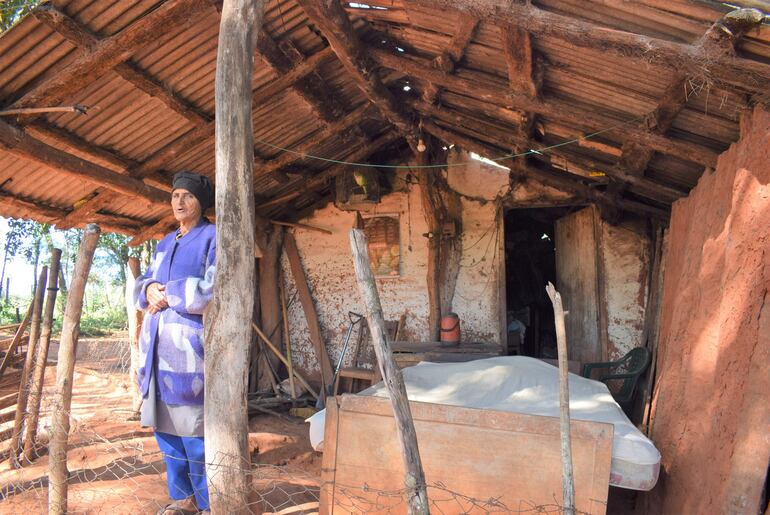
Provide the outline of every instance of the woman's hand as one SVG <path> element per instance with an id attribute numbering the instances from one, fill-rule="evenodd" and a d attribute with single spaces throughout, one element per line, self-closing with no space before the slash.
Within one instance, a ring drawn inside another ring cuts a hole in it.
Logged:
<path id="1" fill-rule="evenodd" d="M 165 294 L 165 286 L 159 283 L 152 283 L 147 287 L 146 294 L 147 300 L 149 305 L 147 310 L 152 314 L 154 314 L 164 309 L 168 308 L 168 303 Z"/>

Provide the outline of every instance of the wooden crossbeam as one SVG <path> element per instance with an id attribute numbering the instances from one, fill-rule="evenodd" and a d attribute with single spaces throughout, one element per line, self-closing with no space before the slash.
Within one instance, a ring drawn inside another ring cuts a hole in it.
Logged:
<path id="1" fill-rule="evenodd" d="M 331 138 L 337 138 L 349 143 L 356 138 L 345 137 L 345 133 L 356 132 L 360 123 L 369 116 L 372 116 L 370 104 L 364 103 L 339 120 L 329 124 L 308 138 L 290 152 L 285 152 L 260 167 L 255 167 L 255 176 L 263 176 L 278 171 L 303 158 L 300 154 L 308 154 Z"/>
<path id="2" fill-rule="evenodd" d="M 418 134 L 416 121 L 411 113 L 406 112 L 380 79 L 375 66 L 363 44 L 356 33 L 346 12 L 339 0 L 330 0 L 323 2 L 312 0 L 298 0 L 308 17 L 320 30 L 329 42 L 330 46 L 350 76 L 373 104 L 380 110 L 385 118 L 393 124 L 406 139 L 412 149 L 417 153 Z"/>
<path id="3" fill-rule="evenodd" d="M 258 205 L 256 210 L 260 213 L 268 213 L 272 207 L 282 204 L 313 190 L 348 169 L 346 165 L 334 165 L 311 176 L 294 181 L 274 193 L 271 199 Z M 340 158 L 351 162 L 363 162 L 373 154 L 402 137 L 398 132 L 389 130 L 386 134 L 367 144 L 361 143 L 347 155 Z"/>
<path id="4" fill-rule="evenodd" d="M 204 125 L 211 121 L 212 117 L 172 91 L 169 87 L 130 61 L 115 64 L 113 71 L 142 91 L 159 100 L 172 110 L 185 118 L 196 126 Z M 33 11 L 35 17 L 72 43 L 81 49 L 81 53 L 88 53 L 98 47 L 105 40 L 96 36 L 78 22 L 59 10 L 51 4 L 45 4 Z"/>
<path id="5" fill-rule="evenodd" d="M 767 84 L 770 80 L 770 65 L 744 58 L 727 56 L 718 58 L 704 66 L 704 61 L 696 46 L 599 26 L 590 22 L 538 8 L 531 3 L 501 2 L 494 0 L 411 0 L 416 4 L 441 11 L 448 10 L 458 10 L 474 17 L 497 25 L 506 24 L 522 27 L 534 36 L 545 36 L 559 38 L 577 47 L 596 49 L 649 65 L 659 65 L 716 83 L 729 89 L 735 88 L 763 97 L 767 95 Z"/>
<path id="6" fill-rule="evenodd" d="M 341 103 L 331 93 L 331 88 L 321 76 L 314 70 L 293 83 L 292 87 L 311 109 L 317 118 L 326 123 L 330 123 L 338 119 L 343 115 L 345 110 Z M 280 47 L 264 30 L 259 33 L 256 51 L 266 64 L 272 68 L 278 76 L 288 73 L 296 66 L 304 62 L 305 58 L 287 39 Z"/>
<path id="7" fill-rule="evenodd" d="M 467 48 L 474 36 L 478 23 L 477 19 L 466 14 L 457 13 L 457 27 L 455 32 L 445 49 L 436 57 L 432 61 L 432 65 L 436 68 L 450 74 L 453 73 L 463 58 Z M 424 87 L 422 94 L 424 100 L 429 103 L 435 103 L 438 99 L 440 95 L 440 88 L 431 82 L 427 82 Z M 420 16 L 423 14 L 413 12 L 410 8 L 410 1 L 404 2 L 410 19 L 414 16 Z"/>
<path id="8" fill-rule="evenodd" d="M 21 213 L 22 218 L 31 217 L 42 218 L 47 222 L 54 222 L 59 219 L 66 217 L 69 211 L 64 209 L 52 206 L 38 201 L 22 198 L 11 194 L 7 192 L 0 191 L 0 205 L 4 204 L 12 208 L 15 213 Z M 99 224 L 105 231 L 126 234 L 132 234 L 141 226 L 141 222 L 137 220 L 119 215 L 95 214 L 93 217 L 93 222 Z"/>
<path id="9" fill-rule="evenodd" d="M 396 55 L 387 51 L 369 48 L 368 53 L 381 65 L 407 74 L 419 79 L 429 81 L 456 92 L 472 92 L 478 100 L 492 104 L 538 114 L 563 123 L 567 123 L 580 129 L 590 131 L 603 130 L 620 124 L 621 120 L 587 109 L 577 106 L 572 103 L 552 98 L 545 100 L 531 98 L 525 95 L 512 94 L 507 87 L 485 74 L 467 71 L 461 76 L 445 74 L 432 68 L 427 60 L 412 56 Z M 623 133 L 662 153 L 668 154 L 713 168 L 716 164 L 718 154 L 711 149 L 685 141 L 678 141 L 631 126 L 622 126 Z"/>
<path id="10" fill-rule="evenodd" d="M 735 55 L 735 44 L 749 31 L 759 26 L 763 18 L 756 9 L 738 9 L 729 13 L 711 25 L 695 45 L 695 52 L 703 56 L 705 60 L 712 61 Z M 654 110 L 649 113 L 639 128 L 662 136 L 670 129 L 678 115 L 688 102 L 688 88 L 692 77 L 687 73 L 677 73 L 664 92 Z M 654 150 L 632 139 L 627 139 L 623 145 L 623 151 L 618 165 L 631 175 L 643 175 L 653 155 Z"/>
<path id="11" fill-rule="evenodd" d="M 455 127 L 455 131 L 472 136 L 482 141 L 486 141 L 502 148 L 521 148 L 524 152 L 528 150 L 526 137 L 520 134 L 518 142 L 510 137 L 515 131 L 507 127 L 503 120 L 493 118 L 485 119 L 477 112 L 442 109 L 424 102 L 413 104 L 424 117 L 434 119 L 446 125 L 451 125 Z M 632 176 L 609 163 L 604 163 L 571 153 L 565 148 L 552 148 L 541 156 L 536 156 L 539 160 L 550 162 L 549 156 L 556 156 L 576 164 L 585 170 L 600 171 L 609 176 L 628 183 L 633 191 L 644 197 L 664 203 L 670 203 L 684 196 L 686 193 L 641 177 Z M 526 160 L 522 158 L 516 158 L 510 161 L 510 166 L 523 166 L 522 171 L 526 171 Z M 496 157 L 490 154 L 486 157 Z"/>
<path id="12" fill-rule="evenodd" d="M 209 0 L 168 0 L 113 36 L 105 38 L 89 50 L 84 51 L 62 70 L 52 75 L 35 86 L 10 105 L 11 108 L 32 107 L 44 105 L 57 105 L 112 69 L 118 64 L 124 62 L 140 47 L 155 40 L 159 34 L 198 15 L 211 6 Z"/>
<path id="13" fill-rule="evenodd" d="M 0 146 L 10 153 L 52 168 L 62 173 L 78 179 L 86 179 L 118 193 L 146 201 L 151 204 L 166 204 L 168 200 L 168 193 L 149 186 L 138 179 L 120 174 L 96 164 L 67 153 L 44 143 L 31 136 L 24 131 L 5 122 L 0 121 Z"/>
<path id="14" fill-rule="evenodd" d="M 609 203 L 622 209 L 642 215 L 667 220 L 670 215 L 669 210 L 622 198 L 614 199 L 608 195 L 586 184 L 578 177 L 571 177 L 566 172 L 527 165 L 527 174 L 549 186 L 574 193 L 587 202 L 595 202 L 601 204 Z M 424 127 L 426 131 L 440 138 L 444 141 L 454 143 L 467 150 L 475 152 L 481 155 L 499 155 L 506 150 L 490 144 L 460 134 L 431 122 L 424 122 Z"/>

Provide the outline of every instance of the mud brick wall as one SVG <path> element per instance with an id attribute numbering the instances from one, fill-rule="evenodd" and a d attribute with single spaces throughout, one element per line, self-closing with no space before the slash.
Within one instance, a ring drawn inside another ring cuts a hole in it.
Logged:
<path id="1" fill-rule="evenodd" d="M 758 108 L 743 115 L 740 140 L 720 157 L 716 172 L 706 172 L 688 197 L 677 202 L 673 208 L 664 289 L 658 361 L 659 373 L 654 399 L 653 439 L 663 455 L 661 480 L 647 503 L 648 513 L 727 513 L 756 514 L 766 508 L 759 506 L 770 457 L 770 299 L 767 292 L 770 285 L 770 114 Z"/>

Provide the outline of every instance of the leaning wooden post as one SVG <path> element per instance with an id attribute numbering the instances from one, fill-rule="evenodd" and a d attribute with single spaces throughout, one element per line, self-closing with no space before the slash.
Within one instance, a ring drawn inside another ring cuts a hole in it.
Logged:
<path id="1" fill-rule="evenodd" d="M 68 474 L 66 453 L 70 423 L 70 413 L 76 349 L 85 288 L 100 233 L 99 226 L 90 223 L 84 230 L 68 294 L 63 320 L 56 369 L 56 386 L 53 399 L 52 430 L 49 446 L 49 515 L 62 515 L 67 512 L 67 482 Z"/>
<path id="2" fill-rule="evenodd" d="M 358 285 L 365 305 L 366 315 L 374 348 L 381 374 L 386 386 L 392 403 L 398 434 L 400 439 L 405 470 L 405 484 L 408 497 L 409 514 L 429 514 L 427 490 L 419 452 L 417 438 L 408 401 L 406 390 L 400 370 L 396 366 L 389 343 L 386 338 L 386 328 L 375 280 L 370 267 L 366 237 L 360 229 L 350 229 L 350 240 Z"/>
<path id="3" fill-rule="evenodd" d="M 48 286 L 42 323 L 42 327 L 34 370 L 32 376 L 28 405 L 28 412 L 25 430 L 23 460 L 30 461 L 35 458 L 34 453 L 41 399 L 52 329 L 55 306 L 58 289 L 58 277 L 62 250 L 54 248 L 51 252 L 50 266 L 48 276 Z"/>
<path id="4" fill-rule="evenodd" d="M 139 259 L 135 257 L 128 258 L 129 273 L 127 275 L 125 298 L 126 308 L 128 320 L 128 328 L 130 359 L 130 372 L 131 390 L 133 398 L 133 412 L 130 416 L 129 420 L 138 420 L 142 401 L 142 397 L 137 380 L 137 376 L 140 365 L 140 359 L 139 342 L 143 317 L 143 311 L 136 309 L 134 302 L 134 296 L 133 292 L 136 278 L 140 275 L 140 264 Z"/>
<path id="5" fill-rule="evenodd" d="M 255 282 L 255 213 L 253 195 L 253 135 L 251 106 L 254 51 L 264 9 L 264 0 L 225 0 L 221 12 L 215 84 L 215 106 L 216 118 L 215 141 L 217 240 L 217 260 L 214 293 L 204 324 L 206 348 L 205 371 L 205 452 L 211 511 L 215 514 L 244 514 L 252 512 L 249 508 L 252 486 L 248 447 L 247 398 L 249 352 L 254 299 L 251 293 L 244 294 Z"/>
<path id="6" fill-rule="evenodd" d="M 11 463 L 15 466 L 19 466 L 18 455 L 20 448 L 24 417 L 26 411 L 30 385 L 31 371 L 35 361 L 35 353 L 40 332 L 43 303 L 43 298 L 46 286 L 47 274 L 47 266 L 43 266 L 38 279 L 33 302 L 33 308 L 26 356 L 21 375 L 17 400 L 12 437 L 9 447 Z"/>
<path id="7" fill-rule="evenodd" d="M 30 320 L 34 307 L 34 300 L 29 306 L 25 316 L 23 320 L 20 324 L 9 347 L 3 360 L 0 364 L 0 379 L 2 376 L 14 355 L 14 353 L 22 340 L 23 340 L 23 335 Z"/>
<path id="8" fill-rule="evenodd" d="M 556 290 L 553 284 L 549 282 L 545 289 L 553 304 L 557 342 L 557 347 L 559 370 L 560 396 L 560 423 L 563 495 L 563 506 L 565 515 L 573 515 L 575 511 L 574 499 L 575 499 L 570 427 L 568 371 L 568 361 L 566 331 L 564 318 L 565 314 L 562 303 L 561 295 Z"/>

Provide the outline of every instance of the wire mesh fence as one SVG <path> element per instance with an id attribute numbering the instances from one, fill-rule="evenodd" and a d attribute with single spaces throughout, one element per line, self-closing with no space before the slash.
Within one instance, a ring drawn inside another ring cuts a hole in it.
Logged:
<path id="1" fill-rule="evenodd" d="M 127 337 L 79 341 L 70 415 L 71 424 L 67 454 L 68 474 L 68 514 L 115 513 L 138 514 L 157 513 L 169 503 L 165 462 L 151 428 L 142 428 L 137 420 L 130 374 L 131 353 Z M 248 511 L 255 513 L 308 514 L 319 512 L 322 499 L 328 509 L 337 513 L 407 513 L 410 490 L 381 490 L 369 485 L 364 477 L 358 485 L 324 483 L 321 478 L 320 456 L 309 447 L 306 427 L 300 419 L 291 422 L 287 418 L 262 415 L 251 421 L 249 443 L 252 464 L 237 471 L 248 476 L 249 492 L 209 491 L 209 497 L 237 498 Z M 0 513 L 47 513 L 49 499 L 48 446 L 51 430 L 56 366 L 49 362 L 41 403 L 38 437 L 29 460 L 22 458 L 18 467 L 6 458 L 0 466 Z M 496 498 L 476 499 L 451 490 L 441 483 L 427 485 L 431 513 L 564 513 L 556 498 L 551 504 L 537 505 L 526 501 L 511 502 L 507 492 Z M 231 472 L 222 468 L 231 460 L 208 457 L 208 474 Z M 57 346 L 53 342 L 50 356 L 57 356 Z M 0 449 L 8 457 L 7 440 Z"/>

